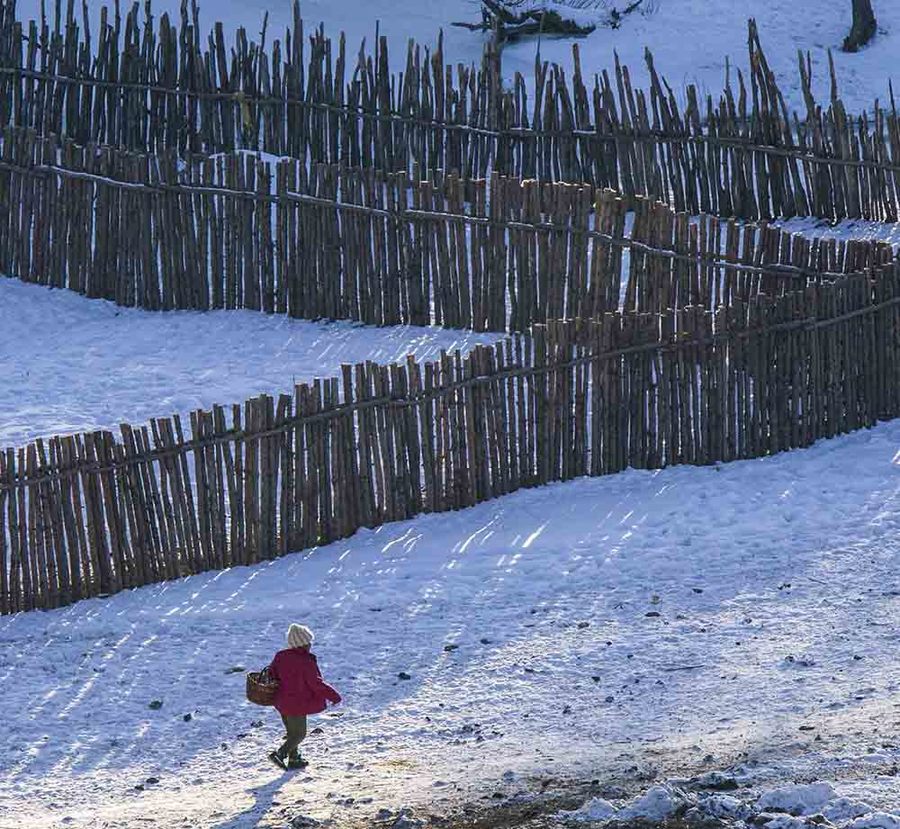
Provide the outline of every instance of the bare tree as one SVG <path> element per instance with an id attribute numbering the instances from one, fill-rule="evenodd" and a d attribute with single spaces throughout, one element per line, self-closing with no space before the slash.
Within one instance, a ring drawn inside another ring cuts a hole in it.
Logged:
<path id="1" fill-rule="evenodd" d="M 846 52 L 855 52 L 865 45 L 874 37 L 877 27 L 875 16 L 872 7 L 871 0 L 852 0 L 852 26 L 850 32 L 843 42 L 842 49 Z"/>

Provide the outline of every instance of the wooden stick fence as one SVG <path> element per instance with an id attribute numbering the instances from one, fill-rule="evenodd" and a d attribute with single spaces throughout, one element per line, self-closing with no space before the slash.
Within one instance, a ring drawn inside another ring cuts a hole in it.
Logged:
<path id="1" fill-rule="evenodd" d="M 96 54 L 72 16 L 22 32 L 13 3 L 0 1 L 0 120 L 38 129 L 6 128 L 0 161 L 0 271 L 31 281 L 144 308 L 249 308 L 292 315 L 522 332 L 498 345 L 424 364 L 344 366 L 341 377 L 297 387 L 295 393 L 191 414 L 189 432 L 178 417 L 154 419 L 149 425 L 51 439 L 0 452 L 0 613 L 48 607 L 205 570 L 252 563 L 417 514 L 461 508 L 524 487 L 624 469 L 757 457 L 897 416 L 900 279 L 889 245 L 805 239 L 770 227 L 683 212 L 894 216 L 897 120 L 876 111 L 874 128 L 847 119 L 835 94 L 826 116 L 811 102 L 808 65 L 800 68 L 810 115 L 791 122 L 751 26 L 752 109 L 742 79 L 736 104 L 730 89 L 702 120 L 695 91 L 683 116 L 653 69 L 650 96 L 632 90 L 626 68 L 595 79 L 592 108 L 577 59 L 571 85 L 560 67 L 538 66 L 530 107 L 522 78 L 503 92 L 494 62 L 452 74 L 440 55 L 410 49 L 405 73 L 394 82 L 384 40 L 347 83 L 343 41 L 334 53 L 321 32 L 313 36 L 307 75 L 298 11 L 284 51 L 239 38 L 228 62 L 221 25 L 201 51 L 194 8 L 177 31 L 166 18 L 140 26 L 135 12 L 102 26 Z M 243 147 L 293 153 L 298 159 L 271 163 L 247 154 L 193 155 Z M 666 196 L 681 212 L 643 197 L 629 226 L 625 200 L 607 185 L 635 194 Z M 151 154 L 54 138 L 53 131 Z"/>
<path id="2" fill-rule="evenodd" d="M 894 258 L 890 246 L 882 243 L 809 239 L 768 226 L 689 216 L 641 199 L 632 225 L 626 223 L 626 202 L 614 193 L 589 187 L 501 178 L 468 182 L 439 172 L 430 179 L 283 160 L 274 164 L 243 153 L 180 164 L 171 154 L 159 158 L 37 137 L 29 131 L 7 129 L 0 156 L 0 271 L 29 281 L 148 309 L 252 309 L 304 318 L 350 319 L 375 324 L 433 324 L 479 330 L 520 331 L 555 318 L 587 318 L 618 309 L 645 313 L 700 304 L 710 310 L 764 293 L 770 295 L 872 268 Z"/>
<path id="3" fill-rule="evenodd" d="M 0 453 L 0 614 L 50 607 L 202 571 L 258 562 L 346 537 L 356 531 L 420 514 L 463 508 L 526 487 L 588 475 L 758 457 L 870 425 L 900 412 L 900 274 L 892 265 L 873 279 L 858 275 L 771 298 L 762 296 L 711 312 L 696 306 L 665 314 L 604 314 L 601 319 L 551 323 L 466 354 L 445 352 L 437 362 L 345 365 L 339 377 L 296 387 L 294 395 L 262 396 L 238 405 L 191 413 L 189 431 L 178 417 L 155 419 L 145 426 L 121 425 L 119 438 L 107 431 L 52 438 Z"/>
<path id="4" fill-rule="evenodd" d="M 95 45 L 87 25 L 77 22 L 71 2 L 64 15 L 58 4 L 52 21 L 19 23 L 12 0 L 0 0 L 0 122 L 71 137 L 80 144 L 107 144 L 143 152 L 216 153 L 248 148 L 312 161 L 408 173 L 447 170 L 467 180 L 499 175 L 578 183 L 666 201 L 680 211 L 752 218 L 806 215 L 896 220 L 900 212 L 900 123 L 892 100 L 887 112 L 876 103 L 873 116 L 849 117 L 839 97 L 832 67 L 832 98 L 828 107 L 819 106 L 812 96 L 810 58 L 799 61 L 806 113 L 789 112 L 762 50 L 755 23 L 749 23 L 750 76 L 705 102 L 694 86 L 686 87 L 683 108 L 648 56 L 650 88 L 634 89 L 627 66 L 585 78 L 576 46 L 571 77 L 559 65 L 537 64 L 530 83 L 517 73 L 508 89 L 502 86 L 496 57 L 487 53 L 480 66 L 449 66 L 439 38 L 435 52 L 410 44 L 401 73 L 392 72 L 385 38 L 377 39 L 375 54 L 348 59 L 344 35 L 335 44 L 318 29 L 307 41 L 296 4 L 293 26 L 268 49 L 265 30 L 257 43 L 239 29 L 230 48 L 218 23 L 202 47 L 195 5 L 186 8 L 177 26 L 165 15 L 142 18 L 136 6 L 124 16 L 103 14 Z"/>

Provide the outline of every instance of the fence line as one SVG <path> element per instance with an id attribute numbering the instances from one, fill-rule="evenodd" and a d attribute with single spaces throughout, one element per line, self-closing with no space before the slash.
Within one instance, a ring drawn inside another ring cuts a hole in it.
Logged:
<path id="1" fill-rule="evenodd" d="M 894 258 L 890 245 L 871 241 L 810 239 L 769 226 L 687 216 L 661 204 L 638 199 L 632 224 L 626 220 L 628 204 L 616 194 L 582 185 L 551 184 L 492 176 L 489 180 L 467 181 L 437 172 L 431 179 L 283 160 L 273 163 L 242 154 L 182 162 L 170 155 L 152 157 L 36 136 L 28 131 L 6 129 L 0 156 L 0 271 L 33 282 L 148 309 L 246 308 L 304 318 L 350 319 L 373 324 L 433 324 L 478 330 L 525 331 L 533 324 L 559 318 L 590 318 L 607 311 L 655 312 L 692 305 L 717 306 L 867 271 Z"/>
<path id="2" fill-rule="evenodd" d="M 371 407 L 404 408 L 433 400 L 446 393 L 477 385 L 482 382 L 478 377 L 465 380 L 457 380 L 438 391 L 420 392 L 401 399 L 385 397 L 369 399 L 362 402 L 342 403 L 328 411 L 290 418 L 276 427 L 264 431 L 230 430 L 212 437 L 186 439 L 175 449 L 156 449 L 132 455 L 126 460 L 101 466 L 80 461 L 68 466 L 63 465 L 40 477 L 16 476 L 6 482 L 0 482 L 0 490 L 12 490 L 23 485 L 32 485 L 85 472 L 114 472 L 136 462 L 148 462 L 179 454 L 184 451 L 195 451 L 236 440 L 259 439 L 277 436 L 299 426 L 342 417 Z M 729 338 L 735 341 L 752 337 L 799 329 L 813 329 L 826 328 L 858 317 L 876 313 L 900 304 L 900 297 L 893 298 L 847 312 L 836 317 L 819 320 L 807 317 L 757 328 L 718 332 L 701 339 L 679 340 L 675 343 L 661 344 L 655 342 L 586 355 L 551 365 L 522 368 L 508 368 L 496 371 L 491 377 L 497 380 L 528 376 L 536 377 L 549 372 L 651 351 L 662 354 L 686 348 L 696 348 L 712 345 Z"/>
<path id="3" fill-rule="evenodd" d="M 518 73 L 508 88 L 502 87 L 498 56 L 487 51 L 480 66 L 449 66 L 439 40 L 434 52 L 410 44 L 401 74 L 391 68 L 386 39 L 378 38 L 374 53 L 348 59 L 343 34 L 335 44 L 319 29 L 306 41 L 298 7 L 283 40 L 255 42 L 239 29 L 229 49 L 219 23 L 201 48 L 196 9 L 187 10 L 176 27 L 167 15 L 142 20 L 136 6 L 123 17 L 105 16 L 95 44 L 74 16 L 24 25 L 16 19 L 14 2 L 0 3 L 0 122 L 66 135 L 83 144 L 98 142 L 146 152 L 173 150 L 182 155 L 252 149 L 319 162 L 406 172 L 445 170 L 470 179 L 492 174 L 581 183 L 670 202 L 678 210 L 753 218 L 806 215 L 896 220 L 900 212 L 900 118 L 876 104 L 873 116 L 849 117 L 839 97 L 832 67 L 831 105 L 820 107 L 812 96 L 809 59 L 799 65 L 806 113 L 789 112 L 764 55 L 755 23 L 749 28 L 750 73 L 714 100 L 687 86 L 682 107 L 647 55 L 651 85 L 645 90 L 633 88 L 627 66 L 585 78 L 576 45 L 571 74 L 558 66 L 539 62 L 529 83 Z"/>
<path id="4" fill-rule="evenodd" d="M 220 186 L 185 184 L 154 184 L 124 181 L 104 176 L 43 164 L 26 167 L 0 162 L 0 169 L 25 175 L 54 175 L 64 178 L 95 182 L 118 189 L 153 193 L 192 194 L 223 196 L 267 203 L 294 202 L 382 217 L 394 220 L 411 219 L 432 219 L 499 229 L 565 233 L 572 232 L 625 249 L 632 249 L 642 252 L 684 262 L 713 264 L 726 270 L 735 270 L 744 273 L 791 275 L 806 279 L 833 279 L 845 276 L 846 272 L 823 271 L 782 263 L 760 266 L 730 261 L 717 251 L 701 251 L 695 256 L 655 247 L 630 237 L 619 237 L 591 228 L 586 229 L 544 222 L 527 223 L 468 214 L 441 212 L 410 208 L 386 209 L 294 192 L 274 194 L 232 189 Z"/>
<path id="5" fill-rule="evenodd" d="M 338 540 L 358 530 L 420 514 L 463 508 L 518 489 L 581 476 L 611 474 L 627 467 L 651 468 L 759 457 L 870 425 L 900 411 L 900 274 L 894 264 L 871 277 L 858 276 L 710 311 L 695 306 L 664 314 L 604 314 L 601 319 L 550 323 L 463 356 L 458 351 L 428 363 L 343 365 L 341 376 L 296 387 L 293 395 L 261 396 L 238 405 L 191 413 L 189 432 L 178 417 L 155 419 L 145 426 L 121 425 L 118 439 L 110 431 L 59 437 L 0 452 L 0 614 L 50 607 L 197 572 L 251 563 Z"/>
<path id="6" fill-rule="evenodd" d="M 749 137 L 702 134 L 678 134 L 655 129 L 640 132 L 633 129 L 614 134 L 606 134 L 593 129 L 541 130 L 538 137 L 532 129 L 521 126 L 512 126 L 492 128 L 424 119 L 395 112 L 383 113 L 367 111 L 360 107 L 269 96 L 250 96 L 242 92 L 200 92 L 193 90 L 67 77 L 8 67 L 0 67 L 0 74 L 62 84 L 130 90 L 189 99 L 231 101 L 240 105 L 289 107 L 345 115 L 350 114 L 363 120 L 436 129 L 446 132 L 463 132 L 505 141 L 541 138 L 564 139 L 579 139 L 590 143 L 613 144 L 623 141 L 639 144 L 679 143 L 684 144 L 703 144 L 721 148 L 738 148 L 774 157 L 788 158 L 807 163 L 824 164 L 830 167 L 868 168 L 885 172 L 900 173 L 900 165 L 874 159 L 820 156 L 797 147 L 785 147 L 756 141 Z M 267 149 L 252 145 L 230 149 Z"/>
<path id="7" fill-rule="evenodd" d="M 429 324 L 517 333 L 493 347 L 442 355 L 436 362 L 343 366 L 341 376 L 298 386 L 292 395 L 261 396 L 239 404 L 133 426 L 44 440 L 0 451 L 0 614 L 51 606 L 205 570 L 253 563 L 415 515 L 465 507 L 521 488 L 625 469 L 758 457 L 856 429 L 900 413 L 900 269 L 888 244 L 810 239 L 769 226 L 694 214 L 709 210 L 753 217 L 829 210 L 828 215 L 894 215 L 900 184 L 893 158 L 900 141 L 897 117 L 876 110 L 874 128 L 847 118 L 836 96 L 825 115 L 811 101 L 808 66 L 801 69 L 808 118 L 791 120 L 750 25 L 752 108 L 742 78 L 737 102 L 729 88 L 701 122 L 697 92 L 689 87 L 684 114 L 651 65 L 650 93 L 632 90 L 626 67 L 596 78 L 589 96 L 576 52 L 571 82 L 559 66 L 537 65 L 533 101 L 520 75 L 503 91 L 495 54 L 478 67 L 445 67 L 440 45 L 433 56 L 410 47 L 403 76 L 391 75 L 385 40 L 347 76 L 346 50 L 315 33 L 307 65 L 298 8 L 284 44 L 252 43 L 242 31 L 228 54 L 221 25 L 201 50 L 194 6 L 176 30 L 165 15 L 142 26 L 136 12 L 102 25 L 96 51 L 68 12 L 65 28 L 31 25 L 26 36 L 10 2 L 0 0 L 0 124 L 7 124 L 0 153 L 0 272 L 149 310 L 233 308 L 384 324 Z M 295 155 L 276 163 L 234 152 L 242 147 Z"/>
<path id="8" fill-rule="evenodd" d="M 524 126 L 481 127 L 463 123 L 450 123 L 392 112 L 384 113 L 367 111 L 361 107 L 352 108 L 348 105 L 338 105 L 315 101 L 268 96 L 249 95 L 243 92 L 206 92 L 136 83 L 126 83 L 78 77 L 68 77 L 13 67 L 0 67 L 0 74 L 67 85 L 138 91 L 188 99 L 231 101 L 238 104 L 260 106 L 284 106 L 338 114 L 352 114 L 364 120 L 437 129 L 448 132 L 464 132 L 497 139 L 534 138 L 534 131 Z M 770 144 L 754 143 L 752 139 L 739 136 L 720 136 L 704 134 L 675 134 L 656 129 L 643 132 L 631 131 L 619 134 L 604 134 L 595 130 L 574 128 L 566 130 L 540 130 L 540 138 L 577 138 L 602 143 L 614 144 L 624 138 L 635 143 L 648 143 L 673 142 L 707 144 L 722 147 L 735 147 L 775 156 L 789 158 L 811 163 L 824 163 L 836 167 L 866 167 L 900 173 L 900 166 L 869 159 L 859 159 L 817 156 L 795 147 L 781 147 Z"/>

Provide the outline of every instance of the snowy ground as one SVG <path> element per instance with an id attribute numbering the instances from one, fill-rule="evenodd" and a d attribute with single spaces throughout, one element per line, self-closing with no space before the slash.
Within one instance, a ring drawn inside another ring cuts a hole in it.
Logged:
<path id="1" fill-rule="evenodd" d="M 897 788 L 896 746 L 882 748 L 859 758 L 848 757 L 832 758 L 831 765 L 843 767 L 845 773 L 854 763 L 861 772 L 867 765 L 869 774 L 861 786 L 844 780 L 836 784 L 820 778 L 808 783 L 771 783 L 783 770 L 751 764 L 742 764 L 732 770 L 707 772 L 691 777 L 657 784 L 633 798 L 615 803 L 603 797 L 593 797 L 574 810 L 564 809 L 556 812 L 556 818 L 567 825 L 601 827 L 612 823 L 619 825 L 643 821 L 655 824 L 668 820 L 683 821 L 693 825 L 722 826 L 738 829 L 754 826 L 766 829 L 814 829 L 821 826 L 848 829 L 898 829 L 900 817 L 875 807 L 872 802 L 897 799 L 890 791 Z"/>
<path id="2" fill-rule="evenodd" d="M 116 429 L 121 422 L 144 424 L 149 418 L 239 402 L 256 394 L 290 392 L 295 382 L 339 375 L 341 364 L 363 361 L 394 362 L 412 352 L 419 359 L 435 359 L 441 349 L 468 348 L 497 336 L 431 328 L 406 327 L 376 328 L 342 322 L 316 323 L 246 311 L 157 313 L 125 308 L 62 290 L 53 290 L 0 277 L 0 447 L 19 446 L 34 438 L 104 428 Z"/>
<path id="3" fill-rule="evenodd" d="M 841 828 L 856 819 L 834 797 L 899 815 L 900 667 L 896 619 L 900 597 L 900 421 L 799 452 L 714 468 L 635 472 L 523 492 L 467 511 L 417 518 L 262 566 L 194 577 L 56 611 L 0 619 L 0 827 L 277 827 L 300 814 L 369 826 L 380 807 L 407 803 L 436 814 L 487 792 L 513 797 L 536 776 L 640 779 L 640 788 L 705 769 L 730 769 L 751 787 L 733 794 L 746 817 L 784 781 L 830 780 L 835 796 L 804 799 L 800 811 L 827 809 Z M 50 433 L 95 428 L 291 388 L 293 381 L 332 373 L 341 362 L 393 359 L 411 350 L 421 357 L 486 339 L 457 332 L 312 324 L 247 312 L 148 314 L 0 279 L 0 447 Z M 825 48 L 836 48 L 847 29 L 849 2 L 824 12 L 811 0 L 721 0 L 659 0 L 655 14 L 631 17 L 619 31 L 600 29 L 581 43 L 585 71 L 610 68 L 613 49 L 637 69 L 647 44 L 670 81 L 720 90 L 725 56 L 745 65 L 745 17 L 756 14 L 770 61 L 797 106 L 795 50 L 811 48 L 823 93 Z M 280 645 L 289 619 L 307 622 L 318 631 L 321 665 L 347 701 L 308 742 L 308 772 L 282 776 L 262 758 L 279 736 L 274 716 L 243 701 L 243 669 L 263 665 Z M 477 4 L 464 0 L 407 4 L 401 0 L 311 0 L 302 6 L 306 20 L 348 30 L 352 46 L 380 20 L 398 57 L 408 36 L 429 43 L 443 24 L 449 61 L 478 59 L 480 39 L 446 24 L 477 16 Z M 900 21 L 900 4 L 875 1 L 883 34 L 859 56 L 835 55 L 849 109 L 864 109 L 887 88 Z M 276 30 L 288 20 L 289 0 L 221 0 L 205 12 L 255 30 L 267 4 Z M 846 223 L 833 229 L 799 223 L 803 232 L 897 238 L 897 226 Z M 536 46 L 532 41 L 505 50 L 505 72 L 530 69 Z M 568 61 L 569 42 L 543 41 L 542 57 Z M 177 10 L 181 0 L 156 0 L 155 10 Z M 22 0 L 20 10 L 33 13 L 37 0 Z"/>
<path id="4" fill-rule="evenodd" d="M 789 232 L 802 234 L 809 237 L 831 238 L 844 240 L 849 239 L 874 240 L 889 243 L 896 249 L 900 244 L 900 223 L 893 224 L 864 220 L 843 220 L 833 224 L 817 218 L 803 217 L 776 222 L 780 227 Z"/>
<path id="5" fill-rule="evenodd" d="M 808 769 L 832 769 L 842 755 L 863 756 L 896 730 L 897 713 L 900 490 L 900 421 L 797 452 L 711 468 L 636 472 L 524 492 L 459 513 L 429 516 L 358 534 L 348 541 L 267 564 L 155 586 L 54 611 L 0 619 L 0 826 L 153 826 L 238 827 L 284 825 L 284 815 L 332 816 L 339 827 L 369 821 L 382 805 L 417 804 L 434 812 L 484 784 L 512 795 L 528 774 L 601 776 L 634 766 L 649 777 L 756 757 L 769 762 L 799 756 Z M 341 718 L 320 717 L 323 734 L 309 738 L 309 773 L 283 776 L 263 759 L 279 733 L 273 715 L 243 702 L 243 676 L 228 669 L 263 665 L 281 644 L 285 628 L 295 618 L 315 628 L 323 671 L 346 696 Z M 900 788 L 875 791 L 880 809 L 900 811 Z"/>
<path id="6" fill-rule="evenodd" d="M 850 112 L 872 111 L 876 96 L 883 102 L 888 98 L 888 80 L 895 71 L 894 54 L 900 30 L 900 3 L 873 1 L 880 32 L 868 47 L 853 56 L 840 51 L 840 46 L 850 27 L 850 2 L 824 4 L 816 0 L 662 0 L 645 0 L 643 5 L 650 13 L 635 13 L 626 18 L 619 29 L 600 27 L 580 43 L 584 70 L 592 72 L 612 68 L 616 51 L 623 63 L 630 67 L 639 84 L 647 84 L 643 50 L 650 48 L 657 68 L 676 91 L 690 82 L 717 97 L 724 85 L 726 56 L 730 59 L 732 85 L 737 83 L 735 67 L 747 71 L 747 19 L 756 18 L 765 54 L 790 107 L 805 111 L 797 67 L 797 50 L 811 53 L 814 75 L 814 91 L 821 103 L 828 103 L 829 87 L 827 51 L 832 50 L 838 75 L 840 92 Z M 527 75 L 534 62 L 535 44 L 522 44 L 504 50 L 504 71 L 517 69 Z M 541 46 L 541 57 L 564 64 L 570 62 L 571 42 L 565 39 L 546 39 Z M 622 9 L 631 3 L 618 0 L 603 5 Z"/>
<path id="7" fill-rule="evenodd" d="M 816 90 L 821 100 L 828 101 L 827 49 L 833 50 L 842 94 L 851 112 L 871 110 L 876 97 L 886 101 L 900 32 L 900 2 L 877 0 L 873 3 L 881 31 L 871 45 L 856 55 L 840 53 L 840 45 L 850 26 L 850 1 L 824 5 L 818 0 L 717 0 L 644 0 L 644 11 L 629 15 L 618 30 L 601 26 L 580 41 L 584 72 L 591 73 L 613 68 L 615 50 L 641 83 L 645 83 L 644 48 L 649 46 L 656 59 L 656 65 L 676 90 L 687 83 L 697 83 L 702 91 L 717 94 L 723 88 L 726 56 L 734 67 L 747 68 L 746 25 L 748 17 L 757 17 L 770 66 L 776 72 L 791 107 L 803 107 L 797 67 L 797 50 L 812 52 Z M 446 58 L 449 63 L 479 61 L 483 36 L 450 26 L 453 21 L 479 21 L 479 4 L 473 0 L 365 0 L 303 0 L 300 13 L 311 27 L 323 21 L 331 34 L 347 31 L 349 54 L 354 55 L 363 37 L 372 45 L 376 21 L 380 21 L 380 32 L 389 36 L 397 70 L 401 70 L 408 37 L 426 45 L 435 43 L 439 29 L 444 29 Z M 221 19 L 229 28 L 245 25 L 250 33 L 258 33 L 265 11 L 269 11 L 269 40 L 280 36 L 291 19 L 292 0 L 200 0 L 203 27 Z M 571 65 L 571 40 L 547 38 L 506 46 L 503 55 L 505 75 L 518 71 L 530 77 L 539 45 L 542 58 Z M 577 12 L 580 20 L 604 20 L 612 8 L 622 9 L 631 3 L 624 0 L 598 0 L 596 12 Z M 18 0 L 20 19 L 39 15 L 40 0 Z M 154 13 L 167 11 L 178 19 L 181 0 L 154 0 Z M 91 9 L 103 5 L 99 0 L 89 0 Z M 565 11 L 564 0 L 550 4 Z"/>

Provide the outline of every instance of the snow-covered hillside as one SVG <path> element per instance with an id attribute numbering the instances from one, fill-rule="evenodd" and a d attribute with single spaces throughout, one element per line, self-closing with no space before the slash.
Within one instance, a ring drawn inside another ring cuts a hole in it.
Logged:
<path id="1" fill-rule="evenodd" d="M 257 394 L 291 392 L 295 383 L 339 375 L 341 364 L 371 360 L 387 364 L 415 353 L 418 360 L 436 359 L 441 349 L 465 348 L 494 340 L 496 336 L 449 330 L 410 327 L 374 328 L 343 322 L 317 323 L 246 311 L 156 313 L 121 307 L 61 290 L 52 290 L 0 277 L 0 447 L 17 446 L 39 437 L 100 429 L 117 429 L 121 421 L 139 425 L 154 417 L 182 414 L 216 404 L 231 405 Z"/>
<path id="2" fill-rule="evenodd" d="M 421 517 L 264 565 L 196 577 L 66 608 L 0 619 L 0 758 L 0 827 L 163 826 L 221 827 L 284 826 L 284 815 L 369 821 L 382 805 L 419 804 L 437 814 L 472 788 L 514 796 L 531 773 L 595 777 L 632 768 L 645 779 L 740 760 L 802 754 L 809 775 L 839 757 L 866 754 L 893 732 L 894 696 L 900 683 L 895 624 L 900 581 L 896 564 L 900 523 L 900 423 L 891 423 L 803 451 L 712 468 L 635 472 L 523 492 L 458 513 Z M 306 750 L 313 761 L 306 773 L 283 777 L 263 759 L 279 734 L 274 715 L 243 702 L 243 675 L 230 669 L 263 665 L 279 647 L 289 620 L 305 621 L 317 631 L 323 669 L 346 696 L 340 717 L 321 717 Z M 883 790 L 877 808 L 900 810 L 900 792 Z M 900 760 L 900 749 L 886 749 L 888 760 Z"/>
<path id="3" fill-rule="evenodd" d="M 900 420 L 788 455 L 730 465 L 634 472 L 522 492 L 457 513 L 419 517 L 259 566 L 197 576 L 52 611 L 0 618 L 0 829 L 62 827 L 243 829 L 290 825 L 302 816 L 333 820 L 333 827 L 372 826 L 380 808 L 410 804 L 426 818 L 472 802 L 526 801 L 545 779 L 624 780 L 620 798 L 603 793 L 627 817 L 665 802 L 686 775 L 729 767 L 749 788 L 734 795 L 729 818 L 748 819 L 778 798 L 804 798 L 798 811 L 826 810 L 837 827 L 900 829 L 900 819 L 881 816 L 863 824 L 859 804 L 900 815 L 897 604 L 900 599 Z M 311 323 L 245 312 L 150 314 L 0 278 L 0 446 L 18 445 L 39 435 L 99 428 L 290 389 L 295 381 L 333 374 L 343 362 L 433 357 L 440 348 L 467 347 L 492 338 L 463 332 Z M 745 66 L 746 17 L 756 15 L 767 54 L 794 106 L 800 104 L 794 67 L 797 49 L 813 51 L 819 93 L 826 90 L 825 51 L 838 46 L 849 25 L 849 0 L 829 6 L 809 0 L 655 0 L 653 14 L 632 14 L 618 30 L 601 28 L 580 42 L 585 71 L 610 69 L 614 50 L 637 70 L 647 45 L 671 83 L 721 89 L 725 60 Z M 344 707 L 318 719 L 305 749 L 313 763 L 306 772 L 285 777 L 264 760 L 280 733 L 275 715 L 244 702 L 242 671 L 266 664 L 294 619 L 315 628 L 324 673 L 345 695 Z M 476 1 L 310 0 L 302 5 L 306 22 L 349 32 L 350 50 L 380 22 L 398 59 L 408 37 L 430 44 L 443 26 L 448 62 L 478 60 L 482 38 L 448 23 L 478 17 Z M 900 32 L 900 3 L 874 0 L 882 32 L 860 55 L 834 54 L 848 107 L 860 111 L 885 96 Z M 270 11 L 270 39 L 289 21 L 291 0 L 206 0 L 203 19 L 258 31 L 264 7 Z M 810 233 L 900 240 L 899 226 L 848 222 L 834 229 L 800 219 L 787 226 Z M 538 44 L 531 40 L 504 49 L 504 72 L 530 71 Z M 544 38 L 540 56 L 568 63 L 572 43 Z M 834 789 L 798 792 L 781 784 L 821 779 Z M 182 0 L 154 0 L 155 12 L 177 12 Z M 628 805 L 629 798 L 666 779 L 668 786 Z M 20 15 L 36 14 L 39 0 L 19 0 Z M 769 829 L 800 829 L 787 818 Z"/>

